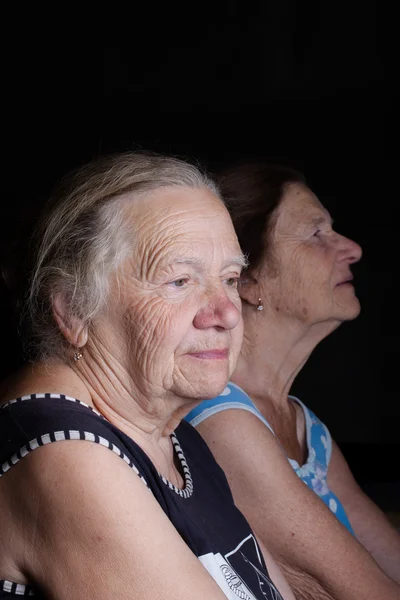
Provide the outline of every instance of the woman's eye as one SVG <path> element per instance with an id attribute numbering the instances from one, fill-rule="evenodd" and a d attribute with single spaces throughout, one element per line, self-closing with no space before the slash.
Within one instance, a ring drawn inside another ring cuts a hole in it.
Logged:
<path id="1" fill-rule="evenodd" d="M 170 283 L 175 287 L 182 287 L 187 283 L 187 279 L 185 278 L 180 278 Z"/>
<path id="2" fill-rule="evenodd" d="M 231 287 L 238 287 L 239 277 L 233 277 L 226 279 L 226 284 Z"/>

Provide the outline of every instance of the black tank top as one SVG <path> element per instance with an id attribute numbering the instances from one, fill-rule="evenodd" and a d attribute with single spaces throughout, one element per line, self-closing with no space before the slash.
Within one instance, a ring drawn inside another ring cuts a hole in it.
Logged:
<path id="1" fill-rule="evenodd" d="M 191 425 L 183 420 L 171 438 L 184 475 L 185 483 L 183 490 L 177 488 L 160 475 L 146 454 L 132 439 L 110 423 L 90 407 L 75 399 L 64 395 L 50 394 L 37 394 L 10 401 L 0 408 L 0 475 L 6 485 L 6 473 L 28 454 L 43 445 L 63 440 L 84 440 L 105 446 L 114 452 L 132 468 L 132 476 L 138 476 L 151 491 L 168 518 L 186 543 L 221 587 L 228 598 L 250 600 L 283 600 L 270 579 L 259 547 L 247 521 L 234 504 L 230 489 L 224 474 L 201 437 Z M 0 579 L 0 600 L 16 600 L 26 595 L 41 600 L 46 598 L 35 585 L 27 586 Z"/>

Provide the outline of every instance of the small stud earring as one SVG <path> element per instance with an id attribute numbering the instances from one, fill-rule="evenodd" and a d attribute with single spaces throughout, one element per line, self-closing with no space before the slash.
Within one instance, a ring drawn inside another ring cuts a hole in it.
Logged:
<path id="1" fill-rule="evenodd" d="M 77 349 L 73 356 L 74 361 L 77 362 L 83 358 L 83 353 L 78 349 Z"/>
<path id="2" fill-rule="evenodd" d="M 264 310 L 264 307 L 262 303 L 261 298 L 258 299 L 257 310 L 260 311 Z"/>

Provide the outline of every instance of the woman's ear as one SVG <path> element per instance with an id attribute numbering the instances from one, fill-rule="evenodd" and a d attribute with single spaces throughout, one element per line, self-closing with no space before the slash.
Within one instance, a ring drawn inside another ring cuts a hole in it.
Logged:
<path id="1" fill-rule="evenodd" d="M 88 327 L 82 320 L 77 317 L 68 314 L 67 307 L 65 300 L 61 293 L 53 295 L 52 306 L 53 316 L 60 330 L 69 343 L 76 348 L 81 348 L 86 345 L 88 338 Z"/>
<path id="2" fill-rule="evenodd" d="M 257 306 L 259 301 L 259 286 L 257 278 L 254 274 L 246 273 L 240 278 L 239 287 L 239 294 L 242 300 L 243 301 L 253 306 Z"/>

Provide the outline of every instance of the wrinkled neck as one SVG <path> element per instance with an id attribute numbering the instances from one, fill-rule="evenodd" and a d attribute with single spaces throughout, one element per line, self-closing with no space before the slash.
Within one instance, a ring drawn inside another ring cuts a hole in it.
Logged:
<path id="1" fill-rule="evenodd" d="M 241 353 L 234 373 L 231 380 L 244 389 L 252 399 L 262 401 L 267 400 L 277 406 L 286 407 L 288 403 L 288 394 L 297 375 L 307 361 L 311 353 L 319 342 L 334 329 L 332 322 L 310 325 L 287 316 L 274 314 L 267 305 L 264 311 L 257 311 L 251 306 L 245 304 L 243 308 L 244 326 L 244 338 Z"/>

